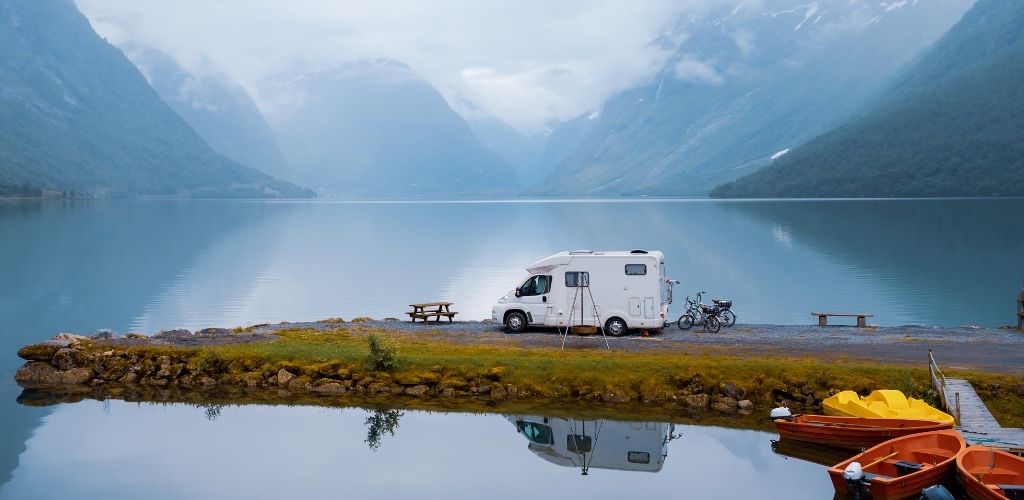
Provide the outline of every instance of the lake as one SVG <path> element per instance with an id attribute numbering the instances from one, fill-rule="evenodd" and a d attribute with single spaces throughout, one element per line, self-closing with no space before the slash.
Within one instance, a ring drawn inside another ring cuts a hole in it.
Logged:
<path id="1" fill-rule="evenodd" d="M 812 309 L 874 312 L 876 324 L 1000 325 L 1014 322 L 1014 302 L 1024 270 L 1024 199 L 926 200 L 747 201 L 675 200 L 352 203 L 324 201 L 100 201 L 0 203 L 0 382 L 0 498 L 24 498 L 23 494 L 87 498 L 168 492 L 166 497 L 265 496 L 360 491 L 362 497 L 395 497 L 409 488 L 424 495 L 486 491 L 513 499 L 516 493 L 547 497 L 578 492 L 601 498 L 639 492 L 670 494 L 713 486 L 703 479 L 738 470 L 730 482 L 755 493 L 784 480 L 809 490 L 807 498 L 821 498 L 831 491 L 822 468 L 773 455 L 765 433 L 693 427 L 671 442 L 661 472 L 644 473 L 597 469 L 588 476 L 542 459 L 506 417 L 405 413 L 395 437 L 387 436 L 375 453 L 364 443 L 366 411 L 275 407 L 228 407 L 212 421 L 201 408 L 88 402 L 41 409 L 18 406 L 13 374 L 20 362 L 14 354 L 18 346 L 64 331 L 87 333 L 103 327 L 121 332 L 237 325 L 359 316 L 400 317 L 410 303 L 442 299 L 454 302 L 460 319 L 485 319 L 496 299 L 523 280 L 526 265 L 555 252 L 570 249 L 656 249 L 665 252 L 669 276 L 680 280 L 676 298 L 701 290 L 733 300 L 741 323 L 809 324 Z M 680 315 L 681 299 L 670 310 Z M 115 482 L 105 472 L 120 471 Z"/>

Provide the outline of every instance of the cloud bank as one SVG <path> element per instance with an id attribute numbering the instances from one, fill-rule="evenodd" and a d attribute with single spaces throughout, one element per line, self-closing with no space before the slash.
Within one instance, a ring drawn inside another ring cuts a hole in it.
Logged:
<path id="1" fill-rule="evenodd" d="M 671 51 L 653 41 L 672 29 L 681 17 L 711 3 L 705 0 L 650 0 L 642 2 L 623 2 L 616 0 L 516 0 L 485 2 L 470 0 L 294 0 L 287 2 L 270 0 L 76 0 L 99 33 L 115 44 L 130 40 L 162 50 L 195 72 L 215 67 L 255 94 L 260 81 L 303 67 L 325 66 L 366 58 L 386 57 L 404 62 L 441 91 L 452 106 L 465 115 L 495 115 L 525 132 L 534 132 L 550 121 L 569 119 L 599 107 L 609 95 L 644 82 L 663 67 Z M 680 69 L 699 79 L 715 81 L 715 75 L 695 66 Z"/>

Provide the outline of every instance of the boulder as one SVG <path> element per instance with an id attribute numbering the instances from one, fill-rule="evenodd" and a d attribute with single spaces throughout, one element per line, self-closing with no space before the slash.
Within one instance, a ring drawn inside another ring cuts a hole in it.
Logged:
<path id="1" fill-rule="evenodd" d="M 68 342 L 64 341 L 48 341 L 40 343 L 27 345 L 18 350 L 17 355 L 23 359 L 30 361 L 41 361 L 50 362 L 58 350 L 68 346 Z"/>
<path id="2" fill-rule="evenodd" d="M 181 340 L 188 340 L 194 338 L 192 332 L 186 329 L 175 329 L 171 330 L 162 330 L 153 335 L 153 338 L 172 341 Z"/>
<path id="3" fill-rule="evenodd" d="M 394 376 L 393 380 L 399 384 L 406 386 L 413 386 L 422 384 L 423 382 L 422 378 L 416 375 L 412 374 L 399 373 Z"/>
<path id="4" fill-rule="evenodd" d="M 727 404 L 722 402 L 715 402 L 710 405 L 710 409 L 723 413 L 732 413 L 736 411 L 736 407 Z"/>
<path id="5" fill-rule="evenodd" d="M 405 388 L 404 393 L 409 395 L 420 396 L 425 395 L 429 390 L 429 386 L 421 384 Z"/>
<path id="6" fill-rule="evenodd" d="M 280 369 L 277 375 L 277 382 L 279 386 L 285 386 L 292 380 L 297 376 L 288 371 L 284 369 Z"/>
<path id="7" fill-rule="evenodd" d="M 332 383 L 328 383 L 318 386 L 313 389 L 316 393 L 328 395 L 334 395 L 343 394 L 347 392 L 346 387 L 338 383 Z"/>
<path id="8" fill-rule="evenodd" d="M 744 399 L 746 395 L 746 390 L 741 387 L 738 387 L 732 384 L 724 383 L 720 383 L 719 388 L 722 395 L 728 397 L 738 400 L 740 399 Z"/>
<path id="9" fill-rule="evenodd" d="M 722 404 L 731 408 L 735 408 L 739 405 L 736 399 L 731 397 L 722 397 L 720 398 L 716 398 L 714 402 Z"/>
<path id="10" fill-rule="evenodd" d="M 753 410 L 754 406 L 754 404 L 749 400 L 743 399 L 745 400 L 739 400 L 737 404 L 739 409 L 749 411 L 749 410 Z"/>
<path id="11" fill-rule="evenodd" d="M 107 329 L 99 329 L 88 338 L 96 340 L 103 339 L 112 339 L 118 336 L 114 331 Z"/>
<path id="12" fill-rule="evenodd" d="M 84 336 L 69 333 L 65 332 L 61 332 L 56 335 L 52 340 L 66 342 L 70 345 L 75 344 L 84 340 L 88 340 L 88 338 Z"/>
<path id="13" fill-rule="evenodd" d="M 287 385 L 287 390 L 293 393 L 299 393 L 308 392 L 313 389 L 311 376 L 302 375 L 291 380 Z"/>
<path id="14" fill-rule="evenodd" d="M 75 350 L 68 348 L 61 348 L 55 353 L 51 362 L 53 366 L 54 366 L 60 370 L 68 370 L 76 367 L 75 359 Z"/>
<path id="15" fill-rule="evenodd" d="M 88 368 L 75 368 L 64 371 L 62 375 L 62 383 L 68 385 L 81 385 L 90 382 L 93 378 L 94 373 L 92 369 Z"/>
<path id="16" fill-rule="evenodd" d="M 502 400 L 507 397 L 507 393 L 504 387 L 497 383 L 496 383 L 491 386 L 490 391 L 490 395 L 491 399 L 498 400 Z"/>
<path id="17" fill-rule="evenodd" d="M 93 378 L 94 371 L 89 368 L 75 368 L 68 370 L 60 370 L 48 363 L 37 361 L 30 361 L 16 371 L 15 379 L 19 384 L 32 386 L 37 385 L 43 386 L 50 385 L 80 385 L 90 382 Z"/>
<path id="18" fill-rule="evenodd" d="M 232 331 L 228 329 L 224 328 L 206 328 L 195 332 L 194 337 L 207 338 L 212 338 L 223 337 L 232 335 Z"/>
<path id="19" fill-rule="evenodd" d="M 705 408 L 708 406 L 710 398 L 707 394 L 693 394 L 685 397 L 685 402 L 688 406 L 692 407 L 701 408 Z"/>

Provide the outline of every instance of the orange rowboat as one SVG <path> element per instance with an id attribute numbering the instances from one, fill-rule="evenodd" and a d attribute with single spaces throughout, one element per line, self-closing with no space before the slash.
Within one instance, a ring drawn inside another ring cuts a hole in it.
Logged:
<path id="1" fill-rule="evenodd" d="M 797 414 L 791 417 L 775 419 L 776 428 L 781 438 L 786 440 L 801 441 L 830 446 L 856 450 L 868 448 L 894 438 L 922 432 L 951 429 L 951 423 L 922 420 L 825 416 Z"/>
<path id="2" fill-rule="evenodd" d="M 876 500 L 918 499 L 924 488 L 945 482 L 953 477 L 955 456 L 967 446 L 960 434 L 954 430 L 943 430 L 908 435 L 884 442 L 832 467 L 828 471 L 837 493 L 858 498 L 868 493 Z"/>
<path id="3" fill-rule="evenodd" d="M 957 477 L 965 491 L 972 500 L 1003 499 L 1024 499 L 1024 458 L 984 446 L 970 446 L 959 453 L 956 457 Z"/>

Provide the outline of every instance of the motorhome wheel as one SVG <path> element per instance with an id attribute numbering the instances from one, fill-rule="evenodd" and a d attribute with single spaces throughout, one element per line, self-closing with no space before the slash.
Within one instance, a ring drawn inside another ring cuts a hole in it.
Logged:
<path id="1" fill-rule="evenodd" d="M 605 329 L 608 334 L 614 336 L 621 336 L 627 334 L 627 325 L 622 319 L 618 318 L 611 318 L 606 322 Z"/>
<path id="2" fill-rule="evenodd" d="M 510 332 L 517 333 L 525 331 L 527 324 L 527 320 L 524 314 L 518 311 L 513 311 L 508 314 L 505 319 L 505 325 Z"/>

